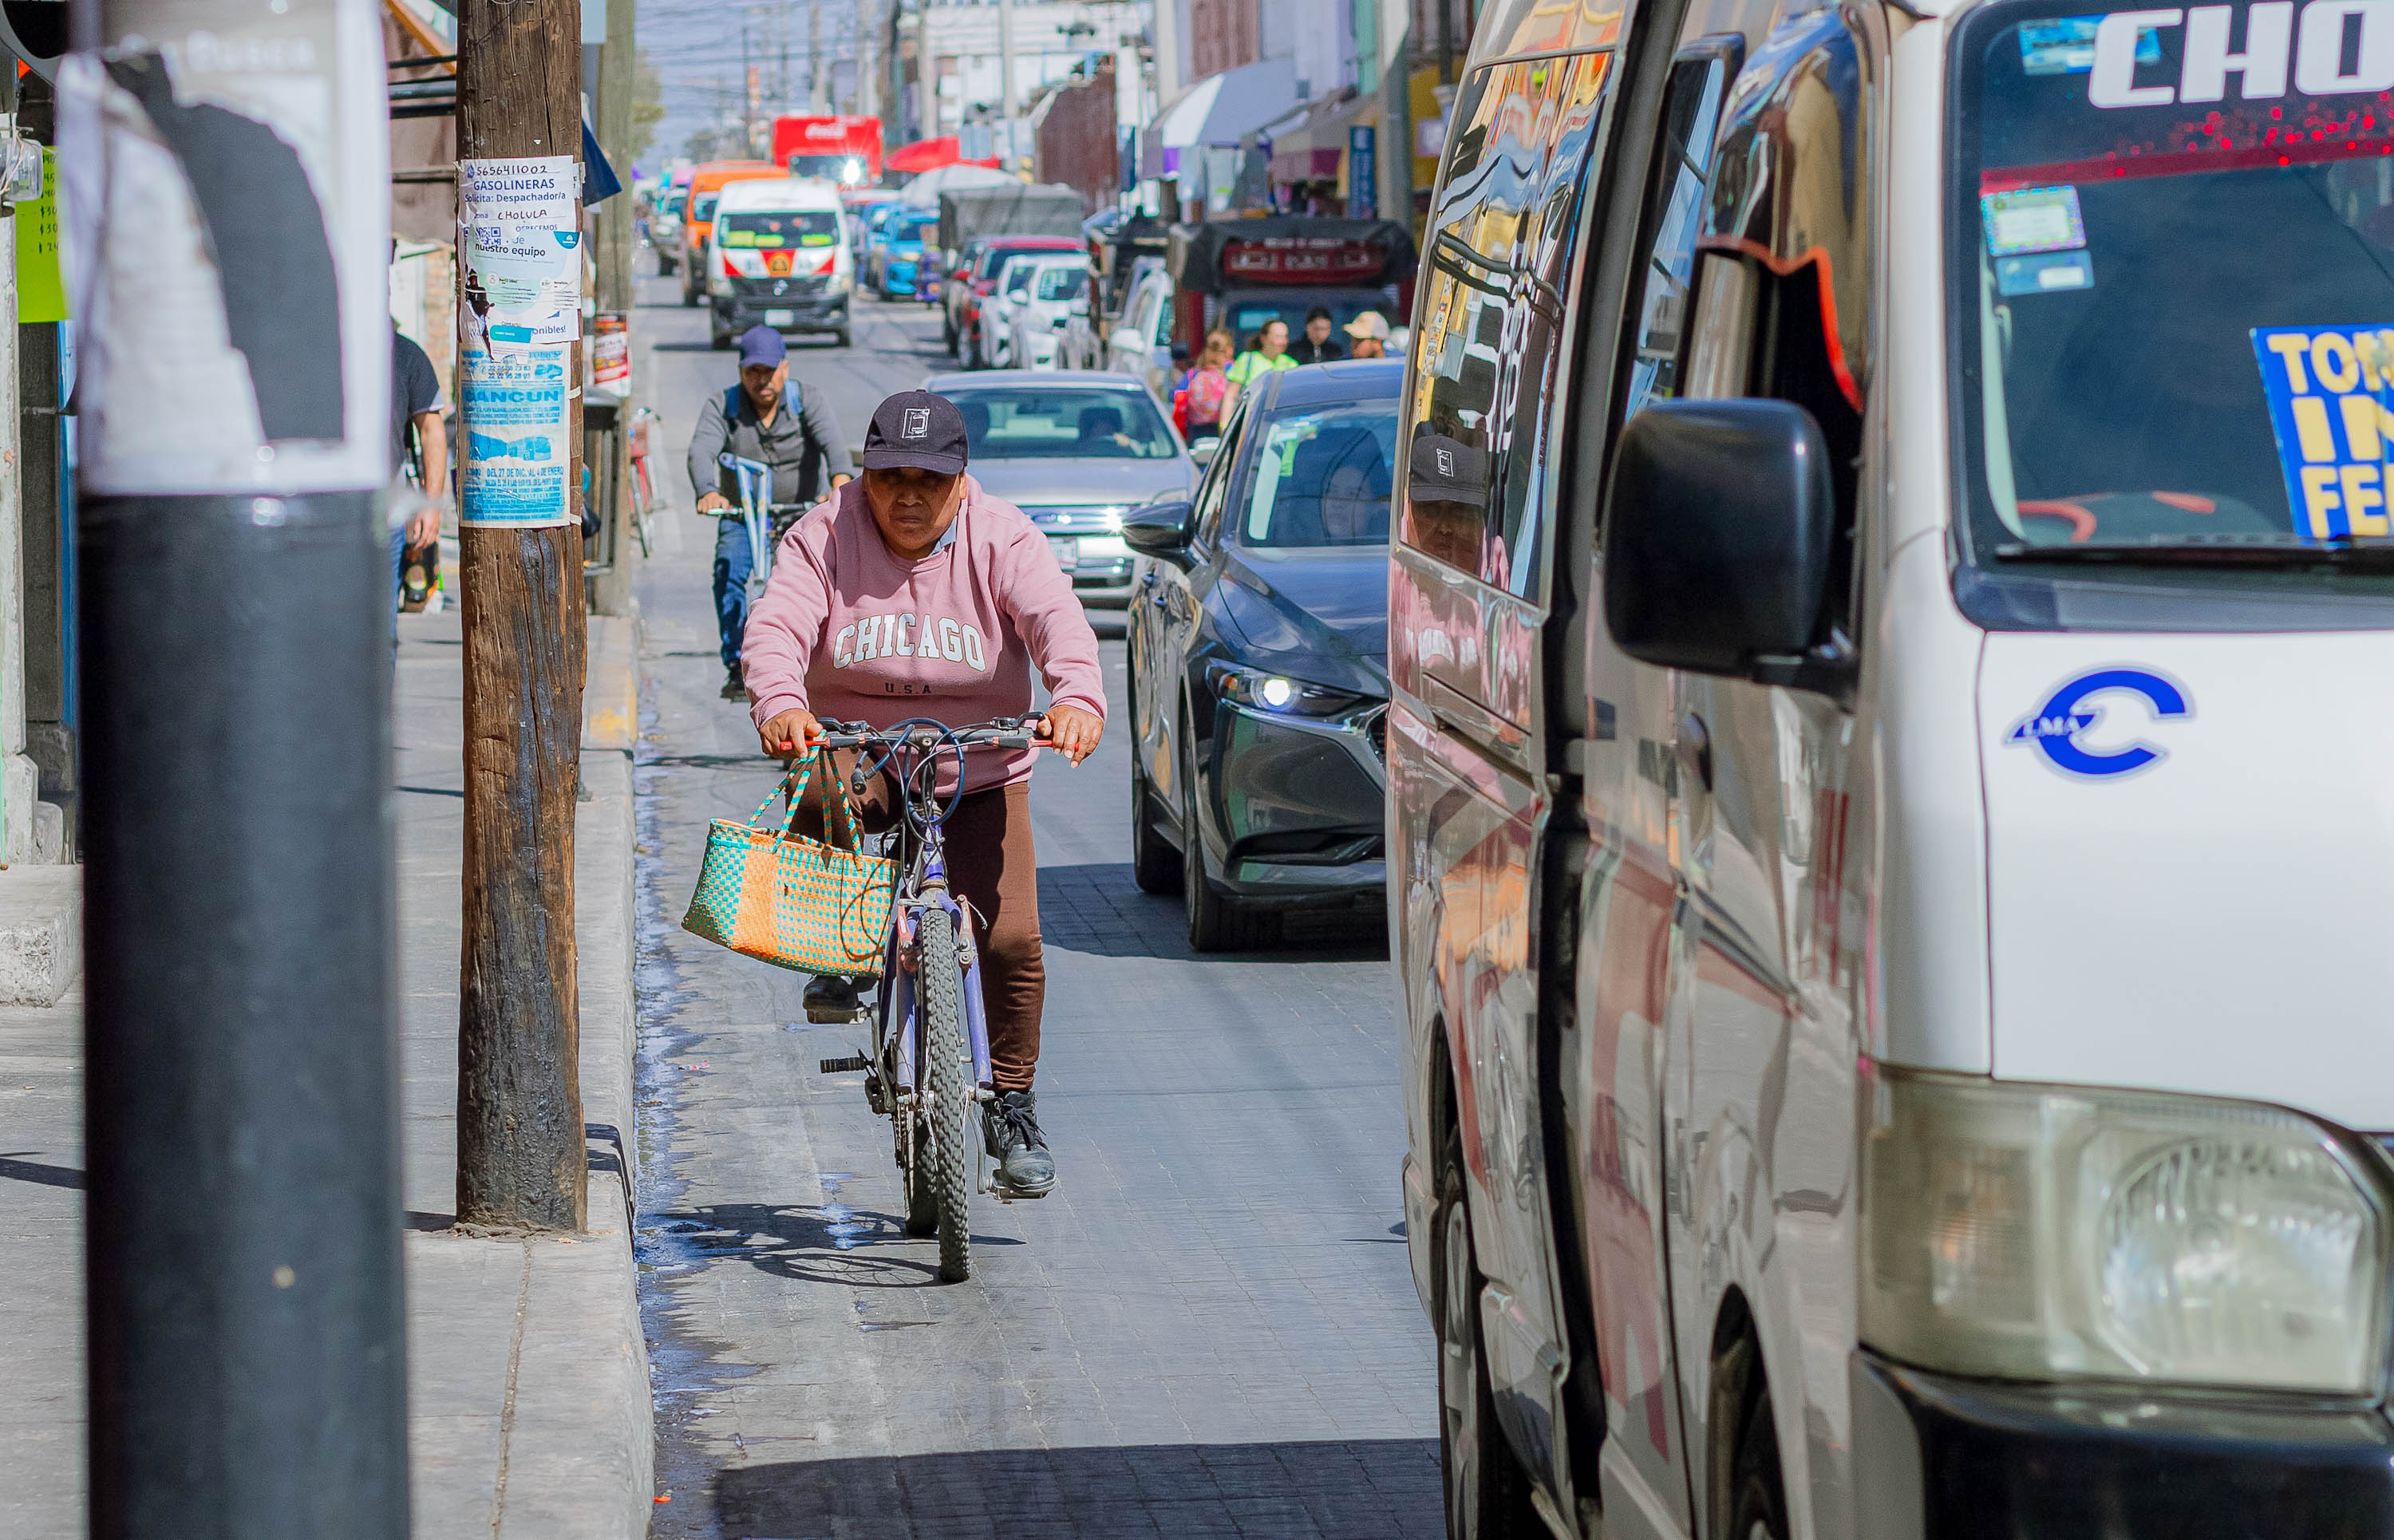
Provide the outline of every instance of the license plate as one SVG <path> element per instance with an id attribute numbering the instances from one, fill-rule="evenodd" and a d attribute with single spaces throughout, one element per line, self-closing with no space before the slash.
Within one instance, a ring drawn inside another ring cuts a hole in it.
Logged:
<path id="1" fill-rule="evenodd" d="M 1063 571 L 1070 573 L 1077 566 L 1079 556 L 1079 541 L 1075 538 L 1049 537 L 1048 541 L 1053 554 Z"/>
<path id="2" fill-rule="evenodd" d="M 795 313 L 793 309 L 769 309 L 765 312 L 764 321 L 768 326 L 784 326 L 794 324 Z"/>

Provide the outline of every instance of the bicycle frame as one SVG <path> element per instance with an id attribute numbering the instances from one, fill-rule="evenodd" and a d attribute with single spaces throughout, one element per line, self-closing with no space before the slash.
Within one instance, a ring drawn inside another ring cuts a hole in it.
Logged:
<path id="1" fill-rule="evenodd" d="M 935 908 L 947 912 L 956 926 L 962 969 L 960 994 L 977 1093 L 986 1093 L 992 1082 L 986 1016 L 981 994 L 980 961 L 967 910 L 948 888 L 940 823 L 933 817 L 915 833 L 916 855 L 900 882 L 885 951 L 884 988 L 879 994 L 875 1014 L 875 1058 L 893 1066 L 897 1086 L 910 1099 L 920 1081 L 922 1046 L 917 1019 L 914 965 L 923 911 Z"/>
<path id="2" fill-rule="evenodd" d="M 770 465 L 726 452 L 718 454 L 718 465 L 733 472 L 739 493 L 742 518 L 751 546 L 752 561 L 745 586 L 748 599 L 752 603 L 763 595 L 770 574 L 772 543 L 770 525 L 773 473 Z"/>

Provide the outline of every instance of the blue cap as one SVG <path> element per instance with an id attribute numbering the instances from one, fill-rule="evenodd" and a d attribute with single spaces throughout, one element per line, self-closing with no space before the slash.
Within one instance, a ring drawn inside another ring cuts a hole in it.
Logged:
<path id="1" fill-rule="evenodd" d="M 786 356 L 785 343 L 778 331 L 759 323 L 743 333 L 739 341 L 740 361 L 742 369 L 757 366 L 776 367 L 783 363 Z"/>

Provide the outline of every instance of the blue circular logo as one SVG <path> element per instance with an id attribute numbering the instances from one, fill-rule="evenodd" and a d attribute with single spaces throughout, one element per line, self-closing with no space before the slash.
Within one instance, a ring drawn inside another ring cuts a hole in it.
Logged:
<path id="1" fill-rule="evenodd" d="M 2055 768 L 2072 775 L 2093 778 L 2115 777 L 2143 770 L 2165 757 L 2165 750 L 2142 741 L 2100 752 L 2082 744 L 2081 738 L 2102 718 L 2104 706 L 2088 703 L 2108 691 L 2141 695 L 2155 718 L 2185 717 L 2191 712 L 2182 687 L 2160 674 L 2142 669 L 2112 667 L 2085 673 L 2060 685 L 2038 711 L 2016 724 L 2007 736 L 2007 744 L 2033 745 Z"/>

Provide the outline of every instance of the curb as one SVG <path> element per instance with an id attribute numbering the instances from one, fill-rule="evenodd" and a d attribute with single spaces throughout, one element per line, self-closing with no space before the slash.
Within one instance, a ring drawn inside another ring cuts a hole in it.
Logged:
<path id="1" fill-rule="evenodd" d="M 20 864 L 0 870 L 0 1005 L 46 1007 L 56 1005 L 74 981 L 82 960 L 83 869 L 80 865 Z"/>

